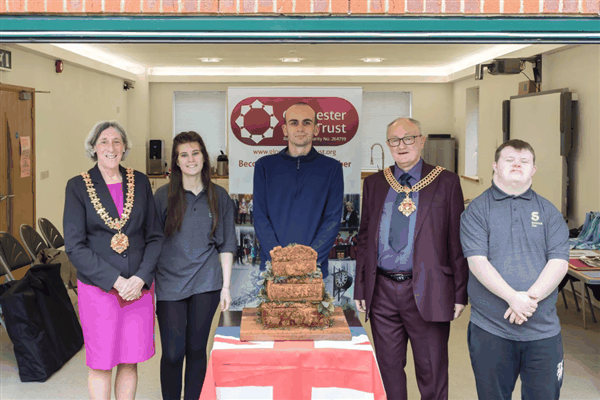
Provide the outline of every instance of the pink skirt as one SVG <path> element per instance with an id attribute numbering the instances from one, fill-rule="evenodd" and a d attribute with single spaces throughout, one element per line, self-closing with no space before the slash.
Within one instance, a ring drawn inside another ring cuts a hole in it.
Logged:
<path id="1" fill-rule="evenodd" d="M 154 283 L 149 291 L 144 290 L 141 298 L 135 301 L 126 302 L 122 300 L 114 288 L 108 294 L 96 286 L 85 284 L 78 280 L 78 304 L 80 319 L 83 331 L 87 366 L 93 369 L 104 370 L 109 370 L 119 364 L 134 364 L 148 360 L 155 354 L 154 331 Z"/>

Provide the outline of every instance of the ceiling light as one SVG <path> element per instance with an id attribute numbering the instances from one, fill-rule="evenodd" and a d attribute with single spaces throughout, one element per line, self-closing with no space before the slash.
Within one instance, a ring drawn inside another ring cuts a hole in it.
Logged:
<path id="1" fill-rule="evenodd" d="M 385 59 L 381 58 L 363 58 L 362 61 L 366 63 L 378 63 L 383 61 Z"/>
<path id="2" fill-rule="evenodd" d="M 221 61 L 223 59 L 219 58 L 200 58 L 198 59 L 202 62 L 209 63 L 217 63 Z"/>
<path id="3" fill-rule="evenodd" d="M 301 61 L 303 59 L 299 58 L 282 58 L 280 59 L 282 62 L 291 63 L 297 63 Z"/>

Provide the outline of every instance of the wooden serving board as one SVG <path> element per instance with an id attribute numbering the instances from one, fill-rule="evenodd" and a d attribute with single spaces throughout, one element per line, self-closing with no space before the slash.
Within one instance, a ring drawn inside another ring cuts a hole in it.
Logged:
<path id="1" fill-rule="evenodd" d="M 240 338 L 241 341 L 257 341 L 312 340 L 328 340 L 351 341 L 351 333 L 347 322 L 341 307 L 335 307 L 334 312 L 332 317 L 334 322 L 330 328 L 313 329 L 302 327 L 270 328 L 266 328 L 257 322 L 258 308 L 244 308 L 242 314 Z"/>

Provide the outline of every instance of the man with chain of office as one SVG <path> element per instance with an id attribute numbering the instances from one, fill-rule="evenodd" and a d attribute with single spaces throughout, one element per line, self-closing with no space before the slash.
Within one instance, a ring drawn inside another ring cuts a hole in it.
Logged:
<path id="1" fill-rule="evenodd" d="M 427 164 L 420 157 L 426 139 L 418 121 L 410 118 L 398 118 L 387 126 L 387 144 L 396 164 L 365 179 L 363 189 L 362 215 L 358 240 L 355 295 L 356 309 L 366 313 L 366 320 L 370 320 L 377 360 L 388 400 L 409 398 L 405 371 L 407 344 L 410 339 L 414 359 L 417 382 L 422 400 L 440 400 L 448 398 L 448 343 L 451 321 L 459 317 L 467 303 L 468 266 L 462 252 L 460 241 L 460 216 L 464 209 L 464 201 L 458 175 L 441 168 Z"/>

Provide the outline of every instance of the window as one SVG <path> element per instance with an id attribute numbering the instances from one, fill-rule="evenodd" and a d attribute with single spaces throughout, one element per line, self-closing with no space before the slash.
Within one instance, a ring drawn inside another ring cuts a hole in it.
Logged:
<path id="1" fill-rule="evenodd" d="M 221 150 L 226 153 L 226 140 L 227 136 L 226 121 L 226 92 L 222 91 L 174 91 L 173 130 L 173 137 L 177 134 L 184 131 L 194 131 L 200 134 L 206 146 L 212 166 L 216 166 L 216 159 Z M 166 158 L 170 159 L 170 148 Z"/>
<path id="2" fill-rule="evenodd" d="M 385 143 L 387 125 L 395 119 L 401 117 L 411 117 L 411 92 L 363 92 L 361 119 L 359 123 L 359 129 L 362 135 L 363 141 L 362 170 L 368 170 L 381 169 L 388 165 L 392 164 L 391 157 Z M 382 165 L 382 155 L 379 146 L 373 147 L 373 165 L 371 165 L 371 148 L 375 143 L 379 143 L 383 148 L 383 152 L 387 156 L 387 160 L 384 159 L 386 165 Z"/>

